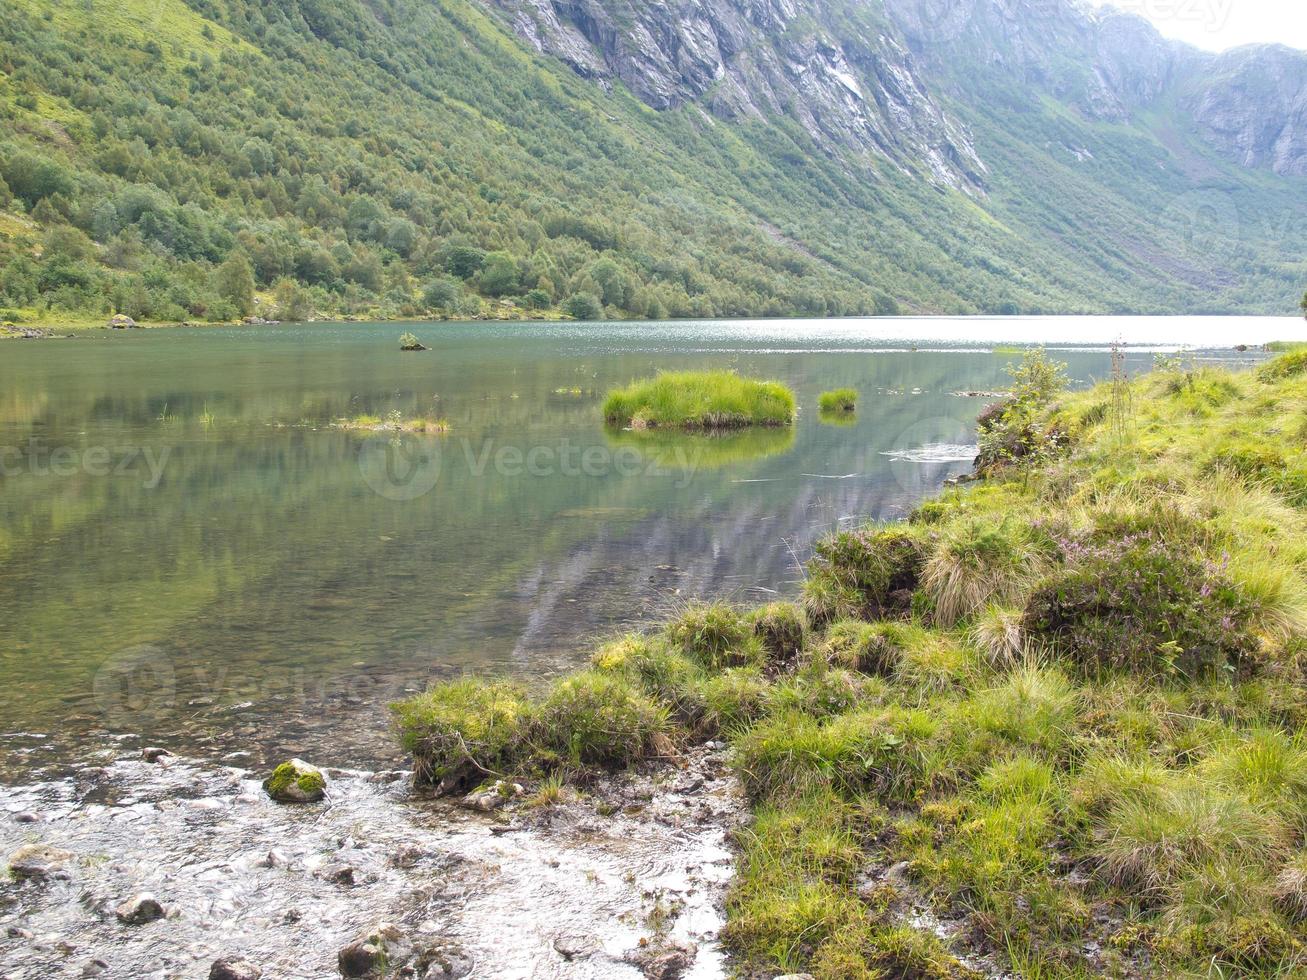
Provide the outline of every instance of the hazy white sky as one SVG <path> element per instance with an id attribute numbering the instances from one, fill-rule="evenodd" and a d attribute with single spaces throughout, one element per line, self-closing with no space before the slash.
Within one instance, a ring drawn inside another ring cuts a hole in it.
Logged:
<path id="1" fill-rule="evenodd" d="M 1201 48 L 1217 51 L 1243 44 L 1258 42 L 1278 42 L 1307 51 L 1307 0 L 1093 0 L 1101 6 L 1108 4 L 1143 16 L 1154 23 L 1163 35 L 1185 41 Z"/>

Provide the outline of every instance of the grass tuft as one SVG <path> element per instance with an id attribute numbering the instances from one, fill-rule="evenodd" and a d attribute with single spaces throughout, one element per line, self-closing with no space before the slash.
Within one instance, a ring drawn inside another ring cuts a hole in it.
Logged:
<path id="1" fill-rule="evenodd" d="M 796 402 L 793 393 L 779 382 L 746 379 L 727 371 L 709 372 L 665 372 L 652 379 L 638 381 L 609 393 L 603 405 L 603 416 L 610 425 L 650 428 L 676 427 L 692 429 L 723 429 L 757 425 L 764 426 L 789 425 L 793 420 Z"/>

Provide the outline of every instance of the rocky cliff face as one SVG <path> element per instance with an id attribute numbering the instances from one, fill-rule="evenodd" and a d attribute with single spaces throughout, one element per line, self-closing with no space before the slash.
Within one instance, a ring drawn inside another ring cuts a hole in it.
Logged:
<path id="1" fill-rule="evenodd" d="M 964 99 L 978 61 L 985 71 L 1001 73 L 1066 101 L 1091 119 L 1126 123 L 1163 100 L 1175 100 L 1183 122 L 1212 147 L 1249 168 L 1269 168 L 1282 175 L 1307 175 L 1307 54 L 1272 45 L 1254 45 L 1217 56 L 1166 39 L 1145 19 L 1110 8 L 1091 8 L 1075 0 L 883 0 L 890 18 L 928 74 L 946 77 Z"/>
<path id="2" fill-rule="evenodd" d="M 1178 104 L 1184 126 L 1245 167 L 1266 167 L 1284 175 L 1307 175 L 1307 54 L 1271 46 L 1256 46 L 1214 56 L 1165 39 L 1141 17 L 1072 0 L 486 0 L 506 14 L 516 32 L 538 51 L 561 58 L 580 74 L 606 86 L 618 82 L 659 111 L 693 103 L 724 121 L 791 117 L 825 150 L 871 152 L 943 185 L 983 190 L 986 170 L 969 131 L 944 108 L 944 95 L 983 109 L 984 76 L 1006 76 L 1026 88 L 1051 94 L 1091 120 L 1127 123 L 1164 99 Z"/>
<path id="3" fill-rule="evenodd" d="M 1233 50 L 1215 58 L 1204 66 L 1203 79 L 1193 85 L 1194 92 L 1185 101 L 1201 136 L 1246 167 L 1269 168 L 1282 175 L 1307 176 L 1307 54 L 1278 46 L 1256 46 Z"/>
<path id="4" fill-rule="evenodd" d="M 619 80 L 644 102 L 659 110 L 696 102 L 719 119 L 734 120 L 789 116 L 820 145 L 829 149 L 870 151 L 943 184 L 971 190 L 983 186 L 985 170 L 965 129 L 950 118 L 923 86 L 911 56 L 873 6 L 859 9 L 813 0 L 659 0 L 651 3 L 621 4 L 608 0 L 495 0 L 519 34 L 538 51 L 558 56 L 582 75 L 606 84 Z"/>

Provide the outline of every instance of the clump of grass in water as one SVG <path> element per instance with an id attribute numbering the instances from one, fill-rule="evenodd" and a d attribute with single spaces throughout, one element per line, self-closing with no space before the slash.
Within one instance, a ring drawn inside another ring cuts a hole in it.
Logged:
<path id="1" fill-rule="evenodd" d="M 335 423 L 335 427 L 353 431 L 363 431 L 432 434 L 445 434 L 452 428 L 446 419 L 428 418 L 406 419 L 398 410 L 391 410 L 384 419 L 373 415 L 362 415 L 339 420 Z"/>
<path id="2" fill-rule="evenodd" d="M 821 393 L 818 401 L 819 411 L 827 414 L 850 413 L 856 410 L 857 392 L 850 388 L 842 388 Z"/>
<path id="3" fill-rule="evenodd" d="M 1042 394 L 999 421 L 1015 436 L 1063 431 L 1061 452 L 1003 459 L 984 482 L 950 490 L 915 513 L 914 524 L 844 531 L 822 542 L 809 566 L 802 610 L 786 603 L 749 611 L 720 603 L 693 603 L 657 633 L 619 637 L 596 652 L 591 670 L 535 698 L 490 682 L 454 682 L 396 707 L 400 728 L 423 773 L 494 770 L 539 779 L 543 800 L 591 772 L 665 755 L 699 738 L 724 737 L 754 817 L 738 834 L 737 868 L 723 938 L 747 971 L 849 977 L 970 978 L 955 952 L 992 954 L 1020 976 L 1154 975 L 1297 976 L 1307 970 L 1307 683 L 1299 666 L 1307 641 L 1307 517 L 1286 481 L 1268 480 L 1263 448 L 1307 444 L 1299 415 L 1307 397 L 1307 373 L 1284 364 L 1228 379 L 1168 370 L 1131 382 L 1141 393 L 1124 439 L 1110 384 L 1035 407 Z M 908 917 L 922 895 L 967 927 L 945 942 Z M 1056 373 L 1035 354 L 1027 378 L 1046 393 Z"/>
<path id="4" fill-rule="evenodd" d="M 790 424 L 794 418 L 796 401 L 793 392 L 778 382 L 746 379 L 727 371 L 709 372 L 665 372 L 652 379 L 638 381 L 609 393 L 603 405 L 603 416 L 608 424 L 638 428 L 676 428 L 708 430 L 754 426 L 777 426 Z"/>

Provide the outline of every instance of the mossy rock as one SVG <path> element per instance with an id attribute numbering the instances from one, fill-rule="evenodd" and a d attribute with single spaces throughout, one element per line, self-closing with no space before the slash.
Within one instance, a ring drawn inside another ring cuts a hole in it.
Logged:
<path id="1" fill-rule="evenodd" d="M 327 781 L 321 770 L 300 759 L 293 759 L 278 766 L 263 784 L 263 788 L 273 800 L 283 803 L 308 803 L 320 801 L 325 797 Z"/>

